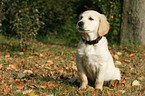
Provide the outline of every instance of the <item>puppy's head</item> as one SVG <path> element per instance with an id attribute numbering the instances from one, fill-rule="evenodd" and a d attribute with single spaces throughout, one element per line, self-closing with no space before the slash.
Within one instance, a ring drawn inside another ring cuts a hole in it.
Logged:
<path id="1" fill-rule="evenodd" d="M 104 16 L 106 15 L 104 15 L 92 10 L 89 10 L 84 12 L 80 15 L 79 20 L 77 23 L 77 28 L 80 33 L 89 33 L 96 32 L 96 34 L 99 34 L 97 35 L 102 36 L 108 33 L 109 29 L 109 24 L 106 17 Z"/>

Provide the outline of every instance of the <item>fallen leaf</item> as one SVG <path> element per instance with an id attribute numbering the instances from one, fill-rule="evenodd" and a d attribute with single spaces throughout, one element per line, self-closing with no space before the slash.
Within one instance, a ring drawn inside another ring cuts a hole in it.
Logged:
<path id="1" fill-rule="evenodd" d="M 145 91 L 145 86 L 141 89 L 140 93 L 141 92 Z"/>
<path id="2" fill-rule="evenodd" d="M 77 69 L 76 65 L 73 64 L 71 68 L 76 71 L 77 71 Z"/>
<path id="3" fill-rule="evenodd" d="M 126 78 L 122 78 L 124 79 L 120 79 L 122 80 L 120 81 L 122 86 L 126 87 L 127 85 L 127 83 Z"/>
<path id="4" fill-rule="evenodd" d="M 25 88 L 24 87 L 24 85 L 17 85 L 16 88 L 21 89 Z"/>
<path id="5" fill-rule="evenodd" d="M 27 95 L 32 96 L 39 96 L 35 94 L 35 91 L 32 91 Z"/>
<path id="6" fill-rule="evenodd" d="M 121 65 L 123 64 L 119 61 L 115 61 L 115 65 Z"/>
<path id="7" fill-rule="evenodd" d="M 123 90 L 119 90 L 114 93 L 121 94 L 123 94 L 127 91 Z"/>
<path id="8" fill-rule="evenodd" d="M 107 92 L 106 92 L 108 96 L 111 96 L 111 94 L 107 89 Z"/>
<path id="9" fill-rule="evenodd" d="M 119 59 L 119 56 L 115 54 L 113 57 L 117 60 Z"/>
<path id="10" fill-rule="evenodd" d="M 94 91 L 96 89 L 94 87 L 88 86 L 87 87 L 86 91 Z"/>
<path id="11" fill-rule="evenodd" d="M 53 60 L 47 60 L 48 65 L 49 64 L 53 64 Z"/>
<path id="12" fill-rule="evenodd" d="M 125 60 L 126 63 L 130 63 L 132 61 L 130 60 Z"/>
<path id="13" fill-rule="evenodd" d="M 138 80 L 134 80 L 132 84 L 132 86 L 140 86 L 141 85 L 139 81 Z"/>
<path id="14" fill-rule="evenodd" d="M 10 56 L 10 54 L 6 55 L 5 54 L 5 58 L 9 58 Z"/>
<path id="15" fill-rule="evenodd" d="M 24 52 L 19 52 L 20 55 L 24 55 Z"/>
<path id="16" fill-rule="evenodd" d="M 44 89 L 48 86 L 46 85 L 40 85 L 41 86 L 39 87 Z"/>
<path id="17" fill-rule="evenodd" d="M 132 57 L 135 55 L 133 54 L 128 55 L 131 57 Z"/>
<path id="18" fill-rule="evenodd" d="M 18 73 L 18 76 L 17 77 L 21 79 L 22 78 L 26 76 L 26 74 L 24 73 Z"/>
<path id="19" fill-rule="evenodd" d="M 3 64 L 0 64 L 0 70 L 3 66 Z"/>
<path id="20" fill-rule="evenodd" d="M 48 95 L 45 96 L 55 96 L 52 94 Z"/>
<path id="21" fill-rule="evenodd" d="M 42 57 L 43 57 L 43 54 L 40 53 L 39 56 Z"/>
<path id="22" fill-rule="evenodd" d="M 81 94 L 80 95 L 84 93 L 86 93 L 86 91 L 78 91 L 77 89 L 77 93 Z"/>
<path id="23" fill-rule="evenodd" d="M 6 95 L 11 92 L 11 89 L 9 88 L 5 88 L 4 91 L 4 93 L 2 94 Z"/>
<path id="24" fill-rule="evenodd" d="M 23 91 L 23 94 L 28 94 L 33 91 L 32 88 L 31 90 L 27 90 Z"/>
<path id="25" fill-rule="evenodd" d="M 138 80 L 143 81 L 145 77 L 143 76 L 141 76 L 137 78 Z"/>
<path id="26" fill-rule="evenodd" d="M 121 52 L 117 52 L 117 55 L 121 56 L 123 54 Z"/>
<path id="27" fill-rule="evenodd" d="M 120 86 L 121 84 L 119 80 L 114 80 L 111 85 L 111 88 L 114 88 Z"/>
<path id="28" fill-rule="evenodd" d="M 31 73 L 34 73 L 30 70 L 24 70 L 23 73 L 33 74 Z"/>
<path id="29" fill-rule="evenodd" d="M 33 56 L 29 56 L 30 57 L 27 57 L 31 59 L 35 57 Z"/>

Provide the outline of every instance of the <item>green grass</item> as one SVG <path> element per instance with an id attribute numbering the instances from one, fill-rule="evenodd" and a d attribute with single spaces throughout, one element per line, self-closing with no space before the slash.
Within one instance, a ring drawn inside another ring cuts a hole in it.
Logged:
<path id="1" fill-rule="evenodd" d="M 78 76 L 75 63 L 75 58 L 77 46 L 65 46 L 67 42 L 63 42 L 60 40 L 55 40 L 52 38 L 48 40 L 46 38 L 40 41 L 46 41 L 43 43 L 38 41 L 34 42 L 34 46 L 33 50 L 28 50 L 24 52 L 21 51 L 18 47 L 18 41 L 12 38 L 13 39 L 5 39 L 5 37 L 1 36 L 0 37 L 0 73 L 0 95 L 15 96 L 45 96 L 49 95 L 56 96 L 74 96 L 78 95 L 89 96 L 108 96 L 110 93 L 110 96 L 132 96 L 141 96 L 145 95 L 145 91 L 141 92 L 140 91 L 145 85 L 145 65 L 144 67 L 145 61 L 145 47 L 137 46 L 129 46 L 115 45 L 109 46 L 110 51 L 113 56 L 119 52 L 123 53 L 120 55 L 118 60 L 114 59 L 115 61 L 119 61 L 123 64 L 119 65 L 115 65 L 120 68 L 122 76 L 122 78 L 125 78 L 125 86 L 119 86 L 113 89 L 106 87 L 105 86 L 102 92 L 92 89 L 94 88 L 89 87 L 85 90 L 79 90 L 79 83 L 78 81 L 72 82 L 68 82 L 74 77 L 78 77 Z M 141 85 L 139 86 L 132 86 L 132 81 L 137 80 L 139 81 Z M 23 72 L 27 70 L 32 72 L 24 73 Z M 32 91 L 27 91 L 30 90 Z"/>

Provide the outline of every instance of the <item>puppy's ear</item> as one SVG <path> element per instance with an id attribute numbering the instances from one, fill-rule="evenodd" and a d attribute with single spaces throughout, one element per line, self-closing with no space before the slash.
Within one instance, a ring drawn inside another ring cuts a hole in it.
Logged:
<path id="1" fill-rule="evenodd" d="M 107 22 L 107 18 L 105 17 L 106 16 L 101 14 L 100 18 L 99 19 L 99 25 L 98 32 L 99 36 L 102 36 L 108 33 L 109 31 L 110 26 L 108 20 Z"/>

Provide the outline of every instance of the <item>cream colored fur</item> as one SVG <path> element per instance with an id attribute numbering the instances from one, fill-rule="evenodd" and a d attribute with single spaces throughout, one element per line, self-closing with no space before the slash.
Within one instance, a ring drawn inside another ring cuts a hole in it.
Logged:
<path id="1" fill-rule="evenodd" d="M 92 10 L 89 10 L 84 12 L 80 15 L 80 19 L 77 24 L 77 28 L 78 30 L 86 40 L 94 40 L 99 36 L 103 36 L 102 38 L 97 44 L 91 45 L 85 44 L 81 39 L 78 45 L 76 58 L 76 62 L 78 70 L 79 76 L 81 83 L 80 89 L 83 89 L 87 87 L 88 83 L 88 79 L 93 82 L 95 82 L 95 88 L 98 88 L 102 90 L 104 81 L 120 80 L 121 78 L 120 71 L 119 69 L 115 67 L 112 56 L 111 55 L 108 49 L 107 39 L 103 35 L 107 34 L 109 30 L 109 24 L 105 16 L 104 15 Z M 83 24 L 81 27 L 81 31 L 80 29 L 79 22 L 83 22 Z"/>

